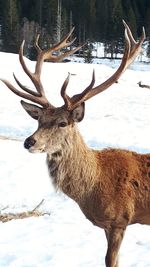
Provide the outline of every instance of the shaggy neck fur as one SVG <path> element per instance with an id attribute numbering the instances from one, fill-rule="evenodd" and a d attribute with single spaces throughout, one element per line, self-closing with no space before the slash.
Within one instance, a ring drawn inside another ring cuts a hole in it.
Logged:
<path id="1" fill-rule="evenodd" d="M 56 189 L 60 189 L 66 194 L 73 199 L 78 202 L 87 194 L 89 194 L 95 184 L 95 180 L 92 179 L 98 175 L 94 172 L 100 168 L 96 168 L 97 163 L 96 156 L 94 150 L 89 149 L 84 142 L 83 139 L 78 131 L 77 127 L 71 127 L 70 132 L 61 147 L 61 149 L 52 154 L 48 153 L 47 156 L 47 164 L 50 176 L 54 185 Z"/>

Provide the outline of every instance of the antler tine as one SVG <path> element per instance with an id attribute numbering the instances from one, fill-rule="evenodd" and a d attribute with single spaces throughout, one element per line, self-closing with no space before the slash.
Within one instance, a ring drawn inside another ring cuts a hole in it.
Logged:
<path id="1" fill-rule="evenodd" d="M 10 90 L 14 92 L 17 95 L 24 98 L 41 105 L 41 106 L 46 107 L 50 106 L 49 107 L 53 108 L 54 107 L 50 104 L 45 95 L 43 87 L 40 80 L 40 73 L 37 73 L 35 70 L 35 73 L 32 73 L 27 67 L 24 60 L 23 53 L 24 45 L 25 41 L 23 41 L 20 47 L 19 54 L 19 59 L 22 67 L 25 72 L 29 77 L 35 86 L 36 90 L 37 88 L 37 92 L 36 92 L 33 91 L 21 84 L 14 74 L 13 73 L 15 80 L 21 89 L 28 93 L 24 93 L 23 91 L 20 91 L 14 87 L 11 83 L 5 80 L 2 80 Z"/>
<path id="2" fill-rule="evenodd" d="M 53 55 L 51 58 L 51 62 L 60 62 L 65 58 L 73 54 L 77 51 L 81 49 L 85 44 L 84 44 L 82 45 L 81 45 L 75 48 L 64 53 L 60 55 L 56 56 Z"/>
<path id="3" fill-rule="evenodd" d="M 42 50 L 39 45 L 38 43 L 39 41 L 40 34 L 38 34 L 35 41 L 34 45 L 36 49 L 36 50 L 41 52 Z"/>
<path id="4" fill-rule="evenodd" d="M 85 44 L 80 45 L 77 47 L 71 50 L 61 54 L 62 55 L 53 55 L 54 52 L 62 49 L 63 48 L 67 48 L 67 47 L 72 45 L 76 39 L 75 37 L 73 40 L 69 41 L 68 40 L 75 28 L 76 27 L 73 27 L 68 34 L 67 34 L 62 38 L 60 42 L 59 42 L 50 48 L 44 51 L 43 52 L 38 43 L 39 38 L 39 34 L 37 37 L 35 43 L 35 47 L 40 55 L 40 57 L 43 57 L 43 60 L 48 60 L 50 62 L 59 62 L 63 60 L 65 58 L 73 54 L 77 51 L 81 49 Z M 36 67 L 37 70 L 40 69 L 40 65 L 38 63 Z"/>
<path id="5" fill-rule="evenodd" d="M 93 86 L 90 86 L 85 89 L 82 93 L 75 95 L 71 98 L 66 95 L 66 92 L 64 97 L 69 99 L 69 103 L 68 107 L 66 102 L 65 101 L 66 109 L 72 109 L 81 103 L 102 92 L 105 90 L 118 80 L 121 75 L 128 67 L 134 60 L 136 57 L 141 51 L 142 50 L 141 45 L 143 44 L 145 37 L 145 32 L 143 27 L 143 32 L 141 38 L 139 42 L 135 42 L 129 27 L 124 21 L 125 31 L 125 48 L 123 57 L 121 63 L 119 67 L 113 75 L 101 84 L 93 88 Z M 95 80 L 92 77 L 92 81 Z M 92 82 L 91 81 L 91 85 L 92 85 Z M 93 84 L 94 86 L 94 81 Z"/>
<path id="6" fill-rule="evenodd" d="M 142 34 L 140 39 L 137 43 L 137 40 L 136 42 L 129 27 L 123 19 L 123 23 L 125 27 L 125 28 L 127 31 L 128 38 L 130 39 L 131 47 L 130 58 L 128 60 L 128 66 L 130 65 L 139 54 L 142 50 L 141 45 L 142 45 L 144 41 L 146 36 L 145 35 L 145 30 L 143 26 L 142 30 Z"/>
<path id="7" fill-rule="evenodd" d="M 38 54 L 38 56 L 35 68 L 35 72 L 33 73 L 28 69 L 26 65 L 24 60 L 23 53 L 24 45 L 25 41 L 23 41 L 20 48 L 19 55 L 19 59 L 23 69 L 27 75 L 28 77 L 29 75 L 29 77 L 33 83 L 40 97 L 41 95 L 45 96 L 44 90 L 40 80 L 41 70 L 43 62 L 44 62 L 43 51 L 39 49 Z"/>
<path id="8" fill-rule="evenodd" d="M 137 44 L 137 40 L 136 42 L 129 27 L 125 21 L 123 19 L 122 21 L 124 25 L 125 29 L 127 29 L 129 39 L 130 39 L 132 45 L 136 45 Z"/>
<path id="9" fill-rule="evenodd" d="M 41 83 L 40 78 L 40 72 L 35 71 L 35 73 L 32 73 L 27 67 L 24 60 L 23 54 L 23 50 L 25 41 L 23 41 L 20 47 L 19 54 L 19 59 L 22 67 L 25 72 L 29 77 L 35 86 L 37 92 L 31 90 L 25 86 L 21 84 L 14 74 L 13 75 L 16 82 L 23 91 L 21 91 L 14 87 L 9 81 L 2 79 L 1 80 L 12 92 L 21 97 L 31 101 L 40 105 L 46 108 L 49 107 L 53 109 L 54 107 L 54 106 L 50 104 L 45 95 L 44 90 Z M 24 91 L 26 92 L 23 92 Z"/>
<path id="10" fill-rule="evenodd" d="M 123 20 L 122 19 L 125 28 L 127 29 L 129 40 L 130 38 L 131 44 L 131 45 L 135 46 L 134 45 L 143 43 L 143 41 L 144 41 L 146 36 L 145 35 L 145 30 L 143 26 L 142 29 L 142 34 L 139 42 L 137 42 L 134 38 L 130 29 L 126 22 Z"/>
<path id="11" fill-rule="evenodd" d="M 77 104 L 75 103 L 80 103 L 87 100 L 88 95 L 91 91 L 95 83 L 95 70 L 93 70 L 92 79 L 89 85 L 83 92 L 72 97 L 71 100 L 73 104 L 73 106 Z M 78 102 L 79 100 L 80 102 Z M 80 100 L 81 98 L 81 101 Z"/>
<path id="12" fill-rule="evenodd" d="M 66 89 L 70 79 L 70 73 L 68 73 L 68 75 L 63 84 L 61 90 L 61 95 L 65 103 L 65 105 L 69 110 L 71 107 L 71 103 L 72 103 L 70 98 L 66 93 Z"/>
<path id="13" fill-rule="evenodd" d="M 33 73 L 28 69 L 25 63 L 23 56 L 24 41 L 22 42 L 19 53 L 19 58 L 24 71 L 29 76 L 38 92 L 39 96 L 41 96 L 45 97 L 44 89 L 40 80 L 41 71 L 44 60 L 48 60 L 52 62 L 54 62 L 61 61 L 63 58 L 68 56 L 74 53 L 82 47 L 84 45 L 78 46 L 78 47 L 59 56 L 56 56 L 52 55 L 53 52 L 65 47 L 70 46 L 75 40 L 74 38 L 72 41 L 68 42 L 68 40 L 74 30 L 74 27 L 73 27 L 68 34 L 65 35 L 65 36 L 59 43 L 48 49 L 44 50 L 41 49 L 38 43 L 39 39 L 39 33 L 35 41 L 35 47 L 38 53 L 37 60 L 35 68 L 35 72 Z M 28 89 L 26 87 L 22 86 L 22 89 L 26 91 L 28 91 Z"/>
<path id="14" fill-rule="evenodd" d="M 38 53 L 37 60 L 34 73 L 31 73 L 27 67 L 24 61 L 23 55 L 24 41 L 22 43 L 19 54 L 20 61 L 23 68 L 25 72 L 30 78 L 35 86 L 35 87 L 40 96 L 41 95 L 45 96 L 43 87 L 40 80 L 41 71 L 44 60 L 48 60 L 52 62 L 58 62 L 62 61 L 62 59 L 74 53 L 83 47 L 84 44 L 77 47 L 76 48 L 66 52 L 61 55 L 57 56 L 53 55 L 53 52 L 69 46 L 74 42 L 76 38 L 69 42 L 68 40 L 75 28 L 76 27 L 73 27 L 68 34 L 65 35 L 60 42 L 56 44 L 52 47 L 48 49 L 44 50 L 41 49 L 38 43 L 40 34 L 38 34 L 36 39 L 35 42 L 35 47 Z"/>
<path id="15" fill-rule="evenodd" d="M 30 72 L 25 63 L 23 56 L 23 50 L 25 41 L 23 41 L 20 47 L 19 55 L 19 59 L 22 67 L 25 72 L 29 77 L 35 86 L 36 90 L 37 88 L 37 92 L 36 92 L 33 91 L 21 84 L 14 74 L 13 73 L 15 80 L 21 89 L 23 89 L 25 92 L 19 90 L 12 85 L 9 81 L 2 79 L 1 80 L 12 92 L 21 97 L 31 101 L 40 105 L 47 108 L 48 107 L 54 108 L 54 106 L 50 104 L 45 95 L 44 90 L 41 83 L 40 78 L 40 73 L 37 73 L 35 70 L 35 73 Z"/>
<path id="16" fill-rule="evenodd" d="M 24 71 L 33 83 L 36 89 L 36 91 L 34 91 L 28 88 L 22 84 L 20 82 L 16 77 L 14 74 L 14 78 L 16 82 L 23 91 L 20 91 L 16 88 L 9 82 L 5 80 L 2 80 L 9 89 L 17 95 L 24 98 L 36 103 L 44 107 L 49 107 L 53 109 L 55 107 L 54 106 L 50 104 L 45 95 L 44 89 L 40 79 L 42 67 L 44 60 L 48 60 L 52 62 L 54 62 L 61 61 L 63 58 L 68 56 L 74 53 L 82 47 L 83 45 L 79 46 L 76 48 L 70 51 L 68 51 L 62 55 L 58 56 L 53 55 L 53 52 L 58 50 L 62 48 L 70 46 L 75 40 L 76 39 L 75 37 L 72 41 L 68 41 L 69 38 L 74 30 L 74 26 L 67 35 L 65 35 L 60 42 L 56 44 L 52 47 L 48 49 L 42 50 L 39 45 L 39 33 L 35 41 L 35 47 L 37 51 L 38 55 L 37 56 L 37 61 L 35 67 L 35 71 L 32 73 L 28 68 L 25 62 L 23 54 L 24 47 L 25 41 L 23 41 L 20 47 L 19 54 L 19 59 L 22 67 Z"/>
<path id="17" fill-rule="evenodd" d="M 44 60 L 47 60 L 51 62 L 58 62 L 62 61 L 62 59 L 74 53 L 83 47 L 84 44 L 77 47 L 76 48 L 66 52 L 59 56 L 53 55 L 53 52 L 69 46 L 74 42 L 76 38 L 69 42 L 68 40 L 75 28 L 73 27 L 68 34 L 65 35 L 60 42 L 51 47 L 51 48 L 44 50 L 41 49 L 38 43 L 39 41 L 39 37 L 40 35 L 38 34 L 36 39 L 35 42 L 35 47 L 38 53 L 37 60 L 34 73 L 31 73 L 26 66 L 23 58 L 23 54 L 24 40 L 21 46 L 20 53 L 19 52 L 20 60 L 21 64 L 25 72 L 30 78 L 35 86 L 39 94 L 44 96 L 44 90 L 40 80 L 41 71 Z"/>
<path id="18" fill-rule="evenodd" d="M 70 31 L 70 32 L 65 35 L 60 41 L 61 42 L 59 42 L 52 47 L 51 50 L 52 52 L 57 51 L 65 47 L 67 47 L 73 44 L 76 39 L 75 37 L 72 41 L 68 41 L 69 38 L 73 32 L 75 28 L 74 26 Z"/>
<path id="19" fill-rule="evenodd" d="M 45 107 L 45 108 L 50 106 L 50 104 L 47 100 L 47 99 L 39 97 L 37 97 L 32 94 L 33 95 L 25 93 L 24 92 L 19 90 L 12 85 L 9 81 L 2 79 L 0 79 L 11 91 L 20 97 L 21 97 L 25 99 L 29 100 L 42 106 Z"/>
<path id="20" fill-rule="evenodd" d="M 88 87 L 80 94 L 78 94 L 74 96 L 71 99 L 66 93 L 66 89 L 70 79 L 70 73 L 68 73 L 68 75 L 66 79 L 63 84 L 62 88 L 61 89 L 61 95 L 65 103 L 65 108 L 67 108 L 67 110 L 71 110 L 76 104 L 76 99 L 77 101 L 80 96 L 81 98 L 81 94 L 83 95 L 87 95 L 93 87 L 95 82 L 95 70 L 93 70 L 92 80 L 91 81 Z M 84 100 L 84 96 L 82 99 L 82 103 Z M 78 105 L 78 102 L 77 103 Z"/>
<path id="21" fill-rule="evenodd" d="M 35 96 L 39 96 L 40 95 L 36 92 L 32 90 L 31 90 L 22 84 L 17 78 L 13 72 L 13 76 L 15 80 L 19 87 L 25 91 L 26 92 L 30 94 Z"/>

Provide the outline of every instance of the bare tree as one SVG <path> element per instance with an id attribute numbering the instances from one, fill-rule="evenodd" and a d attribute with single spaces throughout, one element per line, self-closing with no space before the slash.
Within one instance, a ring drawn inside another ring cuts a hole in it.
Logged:
<path id="1" fill-rule="evenodd" d="M 57 17 L 56 32 L 56 41 L 59 42 L 60 42 L 61 38 L 61 28 L 62 24 L 61 26 L 62 19 L 61 18 L 61 14 L 62 10 L 61 12 L 62 6 L 61 0 L 58 0 L 57 9 Z"/>

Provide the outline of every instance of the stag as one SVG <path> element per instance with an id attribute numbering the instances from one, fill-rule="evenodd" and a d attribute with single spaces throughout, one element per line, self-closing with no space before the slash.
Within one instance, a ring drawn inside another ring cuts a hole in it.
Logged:
<path id="1" fill-rule="evenodd" d="M 61 93 L 64 103 L 61 107 L 55 107 L 46 98 L 40 78 L 42 63 L 46 60 L 50 58 L 52 50 L 41 50 L 37 43 L 38 56 L 35 68 L 35 73 L 31 73 L 25 64 L 23 57 L 23 43 L 19 52 L 20 60 L 23 69 L 30 78 L 36 88 L 36 92 L 29 89 L 23 85 L 15 78 L 16 81 L 23 91 L 19 90 L 6 80 L 2 80 L 10 90 L 21 97 L 27 99 L 37 104 L 28 103 L 22 100 L 21 101 L 22 106 L 31 117 L 38 121 L 38 129 L 29 137 L 24 141 L 24 147 L 30 152 L 47 152 L 47 165 L 50 177 L 55 188 L 62 191 L 76 202 L 88 220 L 97 226 L 104 229 L 108 245 L 105 259 L 106 267 L 118 267 L 118 259 L 120 246 L 125 232 L 128 225 L 137 223 L 150 225 L 150 154 L 140 154 L 135 152 L 122 149 L 107 148 L 100 151 L 89 148 L 85 143 L 77 127 L 77 123 L 84 119 L 85 101 L 107 89 L 118 80 L 121 75 L 134 60 L 140 52 L 145 37 L 144 28 L 141 37 L 138 42 L 134 40 L 131 30 L 127 24 L 123 21 L 125 29 L 125 48 L 123 57 L 119 67 L 114 74 L 100 85 L 94 87 L 95 77 L 94 70 L 92 77 L 91 82 L 84 91 L 71 97 L 66 92 L 70 76 L 68 75 L 61 88 Z M 60 48 L 63 44 L 63 42 L 55 46 L 54 49 Z"/>

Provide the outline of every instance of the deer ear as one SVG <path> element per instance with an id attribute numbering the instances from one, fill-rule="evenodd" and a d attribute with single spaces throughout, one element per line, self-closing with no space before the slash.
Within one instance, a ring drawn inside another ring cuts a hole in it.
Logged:
<path id="1" fill-rule="evenodd" d="M 30 116 L 34 119 L 38 120 L 39 117 L 42 113 L 42 108 L 40 108 L 40 107 L 33 104 L 30 104 L 22 100 L 21 99 L 21 103 L 23 107 Z"/>
<path id="2" fill-rule="evenodd" d="M 84 102 L 82 103 L 78 106 L 72 111 L 72 118 L 74 122 L 79 122 L 84 118 L 85 108 L 85 103 Z"/>

